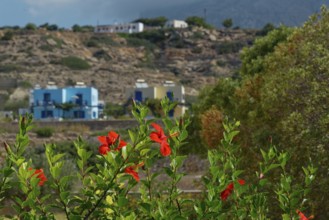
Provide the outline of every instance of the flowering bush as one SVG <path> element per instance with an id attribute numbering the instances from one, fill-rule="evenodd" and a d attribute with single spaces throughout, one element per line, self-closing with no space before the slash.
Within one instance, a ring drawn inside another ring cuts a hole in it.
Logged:
<path id="1" fill-rule="evenodd" d="M 28 115 L 20 119 L 20 131 L 13 146 L 4 143 L 7 154 L 5 162 L 1 168 L 0 191 L 2 205 L 9 200 L 15 212 L 10 218 L 29 219 L 54 219 L 54 213 L 59 211 L 65 214 L 67 219 L 270 219 L 272 206 L 271 199 L 275 198 L 275 203 L 281 210 L 282 219 L 311 219 L 312 216 L 307 218 L 305 213 L 310 213 L 309 204 L 307 198 L 310 186 L 315 177 L 316 169 L 311 165 L 303 169 L 305 179 L 305 183 L 295 183 L 286 168 L 289 157 L 288 153 L 278 152 L 273 145 L 267 151 L 261 150 L 263 161 L 259 163 L 259 169 L 253 177 L 244 176 L 244 172 L 239 166 L 239 153 L 242 149 L 232 141 L 238 134 L 239 122 L 231 123 L 227 120 L 223 125 L 224 129 L 223 137 L 218 147 L 208 151 L 209 172 L 203 176 L 204 189 L 203 194 L 200 198 L 190 198 L 184 195 L 177 185 L 185 174 L 178 171 L 183 164 L 186 156 L 179 154 L 179 150 L 188 136 L 186 129 L 190 122 L 188 118 L 173 120 L 167 117 L 162 118 L 162 123 L 145 119 L 148 109 L 142 105 L 134 105 L 133 114 L 139 123 L 137 128 L 129 130 L 130 140 L 122 140 L 119 134 L 114 131 L 110 131 L 107 136 L 99 136 L 98 156 L 89 152 L 81 138 L 74 142 L 77 154 L 76 163 L 77 171 L 74 176 L 64 175 L 65 163 L 64 154 L 56 154 L 56 146 L 52 144 L 45 144 L 45 152 L 49 168 L 41 168 L 33 169 L 33 161 L 24 157 L 25 148 L 29 143 L 27 132 L 31 129 L 32 117 Z M 167 157 L 170 161 L 170 166 L 163 167 L 163 171 L 169 178 L 165 190 L 155 186 L 155 181 L 161 172 L 151 171 L 154 164 L 160 157 Z M 166 116 L 173 106 L 167 98 L 160 102 Z M 280 176 L 277 184 L 269 178 L 269 172 L 276 172 Z M 127 194 L 133 189 L 138 189 L 139 193 L 137 197 L 133 198 Z M 77 190 L 71 190 L 72 183 L 78 179 L 80 186 Z M 92 157 L 96 157 L 96 163 L 91 166 L 88 162 Z"/>

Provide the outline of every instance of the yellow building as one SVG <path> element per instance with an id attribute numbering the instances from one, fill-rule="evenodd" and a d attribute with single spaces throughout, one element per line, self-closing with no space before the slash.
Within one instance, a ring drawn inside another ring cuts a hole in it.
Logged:
<path id="1" fill-rule="evenodd" d="M 139 78 L 136 82 L 134 87 L 126 90 L 126 98 L 133 98 L 137 102 L 144 102 L 148 99 L 162 99 L 167 96 L 169 100 L 177 102 L 178 104 L 174 110 L 169 113 L 169 116 L 174 117 L 178 117 L 183 115 L 187 109 L 185 105 L 185 91 L 184 86 L 180 85 L 176 85 L 173 81 L 165 81 L 162 85 L 151 87 L 147 84 L 145 80 Z"/>

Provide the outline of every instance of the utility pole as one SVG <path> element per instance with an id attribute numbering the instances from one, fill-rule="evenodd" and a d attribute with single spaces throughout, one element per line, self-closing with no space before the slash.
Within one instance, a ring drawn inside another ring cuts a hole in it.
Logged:
<path id="1" fill-rule="evenodd" d="M 207 22 L 207 10 L 208 9 L 204 8 L 204 21 Z"/>

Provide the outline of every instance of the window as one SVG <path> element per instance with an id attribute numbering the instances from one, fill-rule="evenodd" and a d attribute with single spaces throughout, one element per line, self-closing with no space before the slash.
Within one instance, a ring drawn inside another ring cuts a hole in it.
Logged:
<path id="1" fill-rule="evenodd" d="M 53 111 L 49 110 L 44 110 L 42 111 L 41 112 L 41 118 L 52 118 L 53 116 Z"/>
<path id="2" fill-rule="evenodd" d="M 73 114 L 74 114 L 74 118 L 85 118 L 85 112 L 81 110 L 77 110 L 79 111 L 74 111 Z"/>
<path id="3" fill-rule="evenodd" d="M 49 93 L 45 93 L 44 92 L 43 101 L 47 103 L 51 101 L 51 94 Z"/>
<path id="4" fill-rule="evenodd" d="M 173 101 L 174 96 L 172 91 L 167 91 L 167 96 L 170 101 Z"/>
<path id="5" fill-rule="evenodd" d="M 142 102 L 143 101 L 142 96 L 142 92 L 140 91 L 135 91 L 135 101 Z"/>
<path id="6" fill-rule="evenodd" d="M 76 100 L 75 104 L 80 105 L 80 107 L 83 103 L 83 95 L 81 94 L 76 94 Z"/>

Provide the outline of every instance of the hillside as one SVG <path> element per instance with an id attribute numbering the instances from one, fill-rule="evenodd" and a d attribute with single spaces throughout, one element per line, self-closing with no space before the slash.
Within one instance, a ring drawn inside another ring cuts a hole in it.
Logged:
<path id="1" fill-rule="evenodd" d="M 307 1 L 293 0 L 286 1 L 284 0 L 220 0 L 222 1 L 214 0 L 201 0 L 194 3 L 188 3 L 154 10 L 146 11 L 141 16 L 150 17 L 154 17 L 161 15 L 171 18 L 175 18 L 184 19 L 189 16 L 204 16 L 204 9 L 206 9 L 206 17 L 208 22 L 218 27 L 221 27 L 222 21 L 228 18 L 232 18 L 235 26 L 251 28 L 260 28 L 268 23 L 272 23 L 276 25 L 283 24 L 290 26 L 298 26 L 307 20 L 309 16 L 319 11 L 322 4 L 328 5 L 328 0 Z"/>
<path id="2" fill-rule="evenodd" d="M 71 85 L 78 81 L 82 81 L 99 89 L 100 98 L 107 102 L 120 103 L 125 102 L 124 92 L 125 88 L 133 86 L 136 79 L 143 78 L 151 85 L 159 84 L 166 80 L 171 80 L 184 85 L 188 96 L 195 96 L 202 87 L 216 83 L 216 78 L 232 75 L 240 65 L 239 54 L 240 49 L 244 46 L 252 44 L 256 31 L 238 30 L 209 30 L 197 28 L 190 30 L 158 30 L 135 35 L 99 34 L 89 33 L 77 33 L 69 31 L 60 31 L 56 32 L 41 30 L 32 31 L 20 30 L 14 32 L 11 40 L 0 40 L 0 78 L 2 82 L 12 79 L 17 80 L 19 85 L 46 85 L 48 81 L 53 81 L 60 86 Z M 6 97 L 13 93 L 12 89 L 4 88 L 1 96 Z M 1 30 L 0 38 L 5 34 L 5 30 Z"/>

